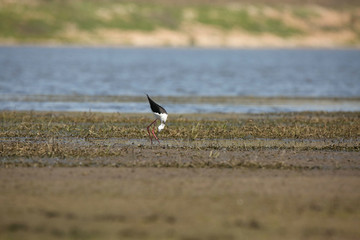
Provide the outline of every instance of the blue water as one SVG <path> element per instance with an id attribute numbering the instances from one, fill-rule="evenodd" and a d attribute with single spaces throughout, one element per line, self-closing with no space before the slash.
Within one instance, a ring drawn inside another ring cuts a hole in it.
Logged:
<path id="1" fill-rule="evenodd" d="M 132 48 L 128 49 L 116 48 L 48 47 L 0 47 L 0 110 L 88 111 L 123 112 L 148 112 L 148 106 L 145 98 L 144 103 L 106 103 L 44 102 L 18 101 L 16 96 L 49 95 L 85 95 L 94 96 L 119 95 L 142 96 L 146 93 L 156 96 L 239 96 L 278 97 L 282 96 L 295 97 L 360 97 L 360 50 L 283 50 L 279 49 L 269 50 L 199 49 L 174 49 L 162 48 L 146 49 Z M 341 110 L 360 111 L 359 103 L 330 106 L 267 106 L 215 105 L 200 104 L 168 105 L 176 112 L 212 112 L 266 112 L 316 110 L 337 111 Z"/>

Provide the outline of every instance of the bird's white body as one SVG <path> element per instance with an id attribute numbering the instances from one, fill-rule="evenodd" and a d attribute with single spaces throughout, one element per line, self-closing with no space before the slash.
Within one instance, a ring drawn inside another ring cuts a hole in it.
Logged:
<path id="1" fill-rule="evenodd" d="M 155 102 L 147 95 L 148 100 L 150 105 L 150 107 L 156 119 L 147 127 L 147 129 L 151 143 L 152 145 L 152 136 L 154 136 L 156 140 L 160 143 L 160 142 L 156 135 L 154 131 L 156 121 L 159 120 L 160 120 L 160 124 L 158 127 L 158 132 L 160 132 L 164 129 L 167 119 L 168 115 L 166 110 L 158 104 Z M 151 137 L 150 128 L 153 124 L 152 135 Z"/>
<path id="2" fill-rule="evenodd" d="M 158 132 L 161 132 L 162 129 L 164 129 L 165 125 L 168 115 L 169 114 L 163 113 L 154 113 L 155 117 L 161 121 L 161 123 L 158 127 Z"/>

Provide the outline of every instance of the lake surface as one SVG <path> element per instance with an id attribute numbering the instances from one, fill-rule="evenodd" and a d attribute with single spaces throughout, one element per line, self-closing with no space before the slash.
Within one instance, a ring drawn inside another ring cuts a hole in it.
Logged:
<path id="1" fill-rule="evenodd" d="M 0 110 L 86 111 L 121 112 L 149 112 L 147 100 L 132 102 L 73 101 L 53 100 L 51 96 L 59 96 L 63 98 L 74 96 L 144 96 L 146 92 L 156 100 L 156 96 L 189 97 L 189 103 L 159 102 L 170 112 L 182 113 L 190 112 L 265 112 L 317 110 L 334 111 L 360 111 L 359 101 L 336 101 L 325 104 L 310 103 L 296 104 L 289 104 L 285 101 L 281 104 L 264 104 L 191 103 L 191 96 L 230 96 L 274 97 L 323 98 L 360 98 L 360 50 L 278 50 L 190 49 L 179 49 L 157 48 L 152 49 L 130 48 L 44 47 L 0 47 Z M 45 96 L 41 101 L 36 100 L 38 95 Z"/>

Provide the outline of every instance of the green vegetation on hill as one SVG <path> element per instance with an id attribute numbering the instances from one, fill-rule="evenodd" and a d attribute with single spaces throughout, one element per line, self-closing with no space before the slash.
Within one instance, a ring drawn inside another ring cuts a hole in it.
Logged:
<path id="1" fill-rule="evenodd" d="M 215 5 L 211 1 L 199 0 L 194 2 L 188 1 L 180 1 L 175 4 L 170 1 L 113 1 L 109 0 L 103 1 L 46 1 L 40 0 L 14 1 L 0 0 L 0 41 L 25 42 L 42 42 L 48 40 L 53 40 L 57 42 L 82 42 L 75 36 L 81 34 L 96 34 L 96 30 L 108 29 L 114 31 L 122 31 L 133 30 L 148 33 L 160 29 L 165 29 L 190 34 L 186 31 L 191 26 L 207 26 L 222 31 L 238 30 L 251 35 L 257 35 L 265 33 L 284 38 L 308 35 L 318 31 L 329 32 L 348 30 L 358 39 L 360 35 L 360 15 L 356 9 L 336 6 L 327 7 L 312 5 L 305 6 L 299 5 L 297 1 L 284 0 L 279 2 L 275 1 L 256 1 L 255 6 L 246 1 L 215 1 Z M 336 14 L 343 16 L 346 21 L 341 20 Z M 332 17 L 331 21 L 327 22 L 328 16 Z"/>
<path id="2" fill-rule="evenodd" d="M 251 33 L 263 33 L 265 32 L 284 37 L 302 33 L 300 29 L 294 27 L 288 26 L 285 22 L 278 18 L 272 17 L 268 17 L 261 13 L 255 16 L 251 14 L 249 10 L 245 8 L 232 9 L 230 8 L 219 7 L 205 6 L 207 7 L 195 8 L 198 15 L 197 21 L 204 24 L 216 26 L 226 30 L 230 29 L 239 28 Z"/>

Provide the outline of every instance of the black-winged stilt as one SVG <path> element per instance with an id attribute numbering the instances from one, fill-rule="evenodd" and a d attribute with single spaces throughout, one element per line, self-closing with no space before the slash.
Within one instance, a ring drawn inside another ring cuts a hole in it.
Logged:
<path id="1" fill-rule="evenodd" d="M 158 119 L 162 122 L 161 123 L 158 127 L 158 132 L 159 132 L 165 127 L 165 123 L 167 119 L 168 115 L 165 109 L 152 100 L 148 95 L 149 94 L 146 94 L 150 105 L 150 107 L 156 119 L 147 127 L 147 132 L 148 130 L 150 140 L 152 145 L 152 137 L 150 133 L 150 128 L 152 124 L 153 126 L 152 133 L 156 140 L 160 143 L 158 138 L 157 137 L 154 132 L 155 124 Z"/>

